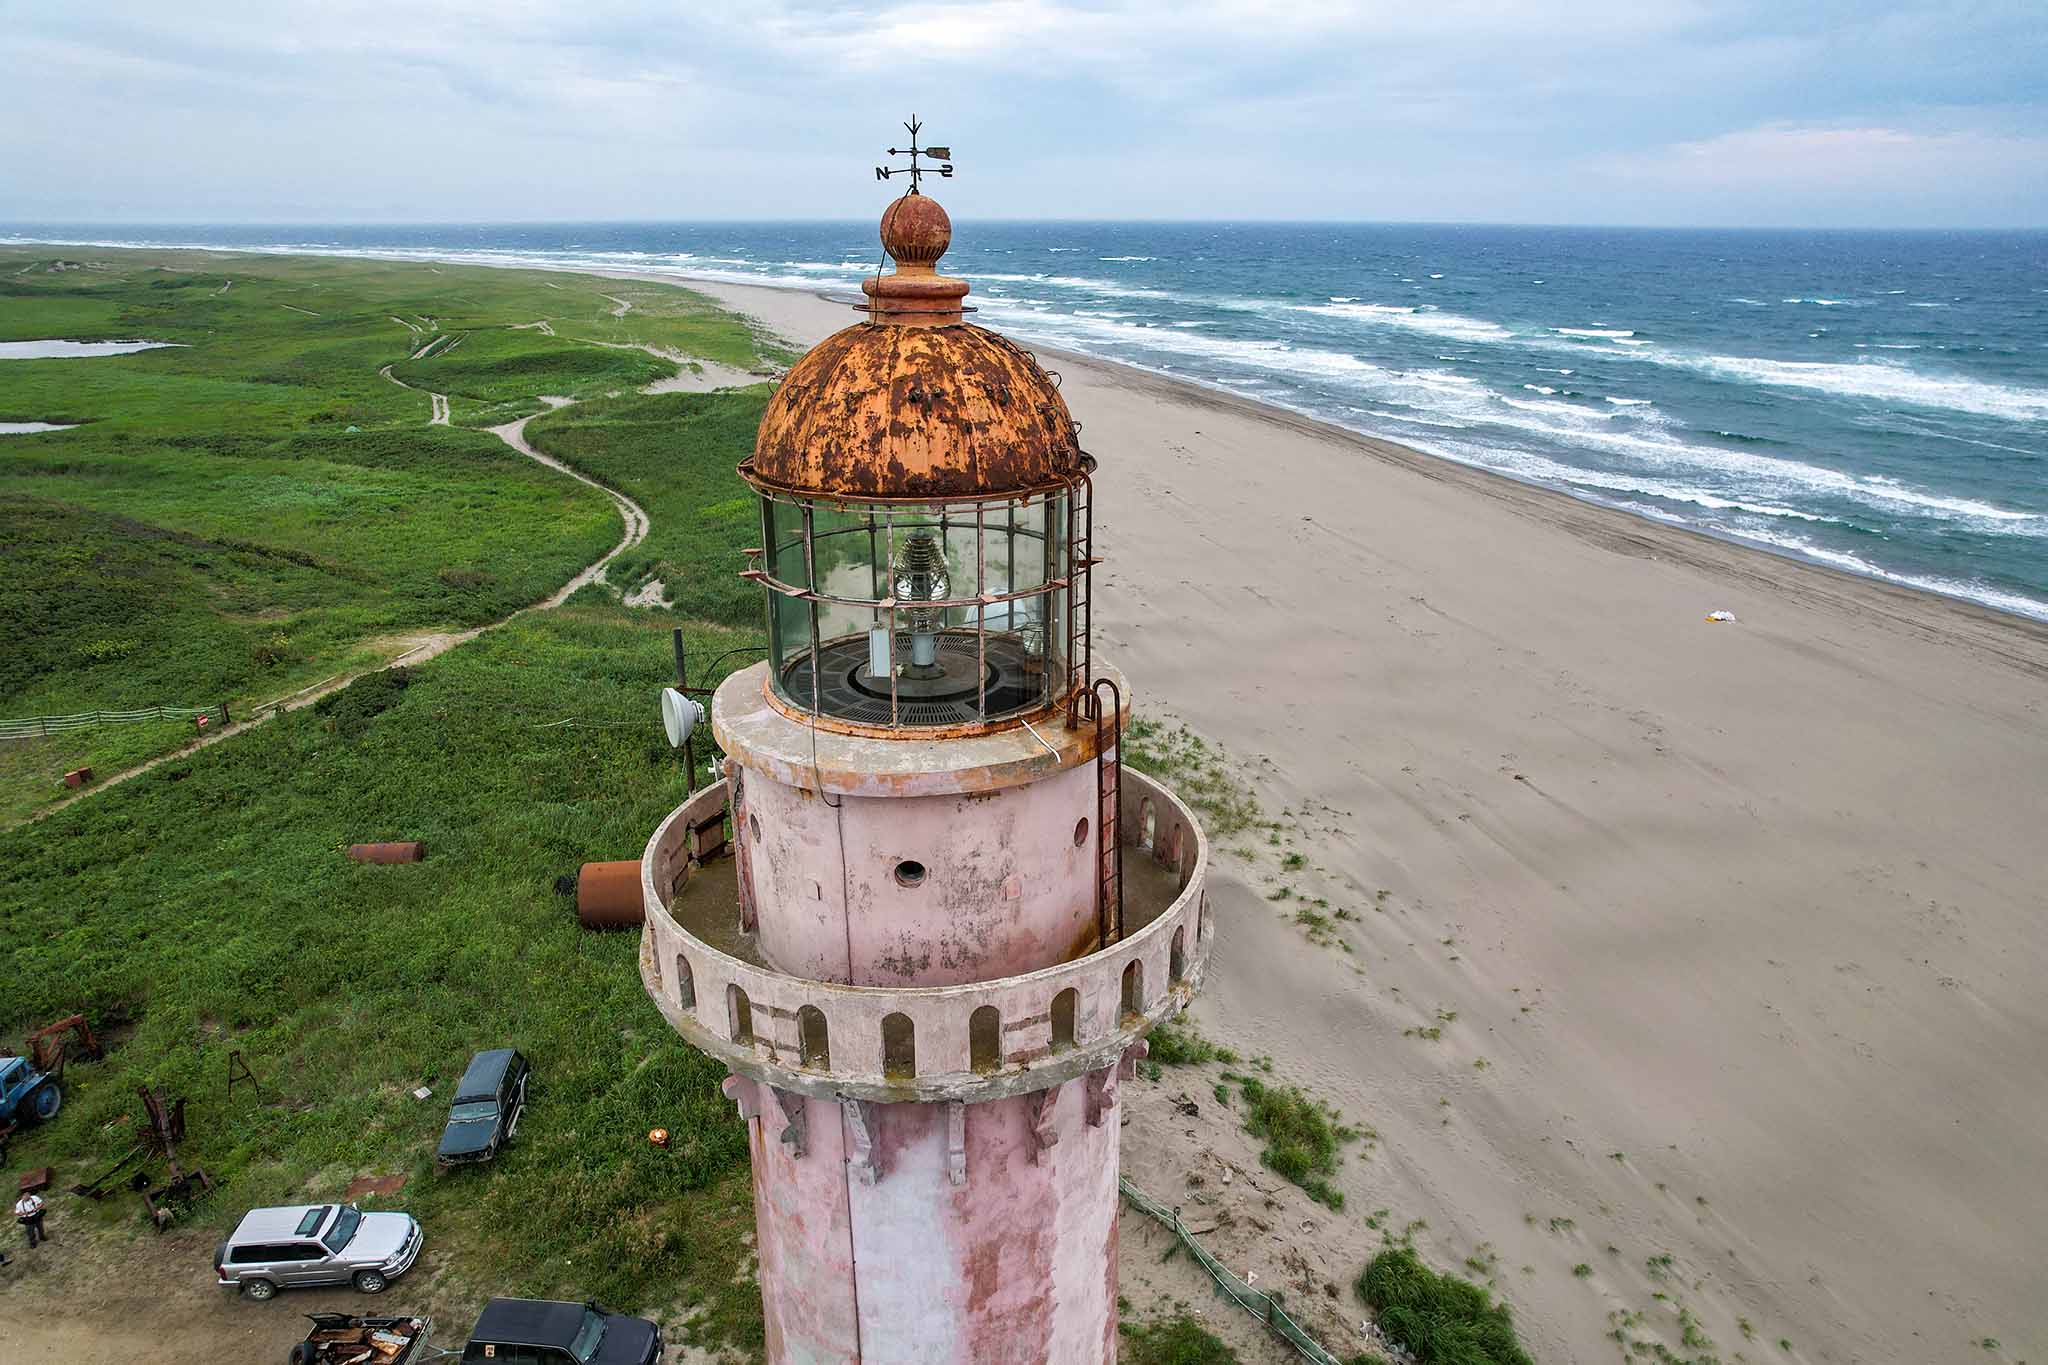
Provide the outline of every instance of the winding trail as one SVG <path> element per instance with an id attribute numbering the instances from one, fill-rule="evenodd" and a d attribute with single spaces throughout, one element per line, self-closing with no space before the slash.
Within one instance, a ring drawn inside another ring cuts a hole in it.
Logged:
<path id="1" fill-rule="evenodd" d="M 379 374 L 393 384 L 410 391 L 424 394 L 430 398 L 430 410 L 429 425 L 451 425 L 449 401 L 446 395 L 418 388 L 396 377 L 392 372 L 393 365 L 385 365 L 379 369 Z"/>
<path id="2" fill-rule="evenodd" d="M 524 429 L 540 413 L 487 429 L 520 454 L 602 492 L 612 499 L 626 525 L 621 541 L 603 556 L 580 572 L 548 599 L 513 614 L 507 621 L 526 611 L 551 609 L 559 606 L 576 591 L 592 582 L 601 580 L 609 563 L 621 553 L 644 540 L 652 523 L 643 508 L 628 496 L 536 450 L 525 440 Z M 574 400 L 542 397 L 552 411 L 570 405 Z"/>
<path id="3" fill-rule="evenodd" d="M 383 663 L 335 675 L 292 694 L 252 707 L 247 720 L 236 722 L 132 768 L 108 776 L 82 790 L 17 822 L 26 825 L 168 762 L 176 761 L 251 729 L 281 713 L 301 709 L 371 673 L 405 664 L 423 662 L 531 612 L 555 609 L 581 588 L 604 578 L 606 568 L 617 556 L 646 538 L 652 523 L 643 507 L 623 493 L 535 450 L 525 439 L 525 428 L 540 413 L 487 429 L 518 454 L 606 494 L 616 505 L 625 526 L 619 542 L 546 599 L 527 605 L 495 621 L 458 631 L 427 631 L 408 637 L 411 646 Z M 640 387 L 640 393 L 707 392 L 723 387 L 748 385 L 773 375 L 753 373 L 650 344 L 587 341 L 606 348 L 639 350 L 677 365 L 675 376 Z M 429 396 L 429 425 L 451 425 L 448 397 L 405 383 L 386 364 L 378 373 L 396 386 Z M 655 580 L 623 598 L 625 606 L 667 606 L 664 585 Z M 541 395 L 550 412 L 574 404 L 574 399 Z M 428 330 L 393 315 L 392 320 L 412 331 L 416 340 Z M 632 306 L 625 300 L 603 295 L 619 306 L 613 316 L 622 316 Z M 520 325 L 556 335 L 548 321 Z"/>
<path id="4" fill-rule="evenodd" d="M 626 495 L 534 449 L 524 438 L 525 428 L 539 413 L 488 430 L 516 453 L 606 494 L 619 511 L 625 526 L 620 541 L 547 598 L 518 609 L 497 620 L 458 631 L 429 631 L 411 637 L 411 647 L 384 662 L 336 675 L 286 696 L 251 708 L 248 719 L 229 724 L 175 750 L 99 780 L 94 784 L 16 823 L 27 825 L 166 763 L 184 759 L 201 750 L 248 731 L 279 714 L 303 708 L 369 674 L 405 664 L 424 662 L 532 612 L 556 609 L 579 589 L 603 578 L 606 567 L 621 553 L 644 540 L 652 524 L 644 508 Z M 434 411 L 429 424 L 448 425 L 447 397 L 430 393 Z M 551 411 L 573 404 L 573 399 L 541 396 Z M 388 364 L 378 371 L 395 385 L 423 393 L 395 377 Z M 639 605 L 652 604 L 643 594 Z"/>

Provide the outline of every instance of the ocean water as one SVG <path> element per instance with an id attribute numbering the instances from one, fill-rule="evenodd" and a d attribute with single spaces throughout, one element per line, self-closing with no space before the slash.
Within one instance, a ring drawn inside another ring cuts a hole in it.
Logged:
<path id="1" fill-rule="evenodd" d="M 1015 335 L 1194 381 L 1640 514 L 2048 620 L 2048 232 L 1701 231 L 1460 226 L 965 222 L 943 267 L 972 281 L 979 320 Z M 628 268 L 677 276 L 846 293 L 882 259 L 872 222 L 858 223 L 96 228 L 79 224 L 0 227 L 0 241 L 186 245 L 567 267 Z"/>

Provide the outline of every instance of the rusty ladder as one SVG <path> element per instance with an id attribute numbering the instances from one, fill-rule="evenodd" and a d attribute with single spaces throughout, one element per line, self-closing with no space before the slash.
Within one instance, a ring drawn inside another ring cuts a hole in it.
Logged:
<path id="1" fill-rule="evenodd" d="M 1096 823 L 1099 862 L 1097 895 L 1098 927 L 1103 947 L 1123 939 L 1121 805 L 1121 696 L 1117 684 L 1108 678 L 1097 678 L 1087 694 L 1096 732 Z M 1108 693 L 1106 713 L 1102 690 Z"/>

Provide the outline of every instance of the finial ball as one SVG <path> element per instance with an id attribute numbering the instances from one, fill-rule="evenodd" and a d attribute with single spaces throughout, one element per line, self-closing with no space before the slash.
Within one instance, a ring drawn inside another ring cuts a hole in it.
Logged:
<path id="1" fill-rule="evenodd" d="M 949 216 L 936 201 L 928 196 L 914 192 L 894 200 L 885 210 L 880 221 L 880 238 L 889 255 L 899 264 L 933 265 L 944 255 L 950 244 L 951 228 Z"/>

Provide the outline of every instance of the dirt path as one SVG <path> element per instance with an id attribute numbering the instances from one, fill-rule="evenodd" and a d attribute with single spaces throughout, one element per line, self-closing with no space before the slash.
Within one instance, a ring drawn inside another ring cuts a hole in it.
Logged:
<path id="1" fill-rule="evenodd" d="M 625 521 L 625 532 L 620 542 L 602 557 L 573 578 L 546 601 L 522 610 L 543 610 L 557 607 L 581 587 L 601 579 L 608 564 L 621 553 L 644 539 L 651 525 L 645 510 L 627 496 L 534 449 L 524 438 L 524 431 L 533 416 L 488 429 L 516 451 L 537 462 L 603 492 L 613 500 Z M 553 408 L 569 406 L 571 399 L 543 398 Z"/>
<path id="2" fill-rule="evenodd" d="M 599 295 L 618 306 L 612 310 L 611 315 L 616 318 L 623 318 L 633 305 L 629 301 L 608 295 Z"/>
<path id="3" fill-rule="evenodd" d="M 386 365 L 379 370 L 379 374 L 393 384 L 410 391 L 424 394 L 430 398 L 430 412 L 429 425 L 451 425 L 449 401 L 446 395 L 418 388 L 398 378 L 393 374 L 391 365 Z"/>
<path id="4" fill-rule="evenodd" d="M 678 370 L 674 376 L 642 386 L 638 392 L 649 395 L 672 392 L 710 392 L 722 388 L 747 386 L 773 376 L 753 373 L 715 362 L 689 356 L 679 351 L 645 343 L 590 341 L 586 344 L 612 349 L 633 349 L 675 364 Z"/>
<path id="5" fill-rule="evenodd" d="M 371 673 L 399 665 L 424 662 L 530 611 L 554 609 L 586 584 L 603 580 L 606 567 L 620 554 L 645 539 L 651 524 L 645 510 L 629 497 L 533 449 L 523 434 L 534 415 L 487 429 L 520 455 L 603 492 L 612 499 L 625 523 L 621 541 L 547 598 L 488 624 L 459 631 L 426 632 L 410 638 L 406 650 L 377 665 L 338 674 L 299 692 L 252 707 L 247 720 L 239 721 L 135 767 L 108 776 L 85 789 L 28 817 L 23 823 L 30 823 L 164 764 L 187 758 L 200 750 L 244 732 L 281 713 L 301 709 Z M 677 365 L 676 375 L 642 387 L 641 393 L 699 392 L 754 383 L 765 377 L 649 344 L 589 342 L 606 348 L 639 350 Z M 430 397 L 430 425 L 451 425 L 449 398 L 403 382 L 387 364 L 378 371 L 389 383 Z M 656 579 L 625 598 L 626 606 L 666 607 L 665 587 Z M 541 396 L 551 410 L 570 405 L 574 399 Z M 419 336 L 425 329 L 394 315 L 393 320 Z M 523 325 L 555 335 L 545 320 Z M 620 302 L 619 317 L 629 304 Z"/>
<path id="6" fill-rule="evenodd" d="M 602 579 L 607 566 L 621 553 L 644 540 L 652 524 L 645 510 L 629 497 L 535 450 L 524 438 L 524 429 L 536 414 L 488 430 L 516 452 L 611 497 L 625 524 L 621 541 L 547 598 L 487 624 L 458 631 L 430 631 L 410 638 L 410 648 L 377 665 L 336 675 L 291 695 L 252 707 L 249 717 L 130 769 L 107 776 L 91 786 L 26 818 L 22 823 L 31 823 L 166 763 L 176 761 L 261 725 L 276 715 L 308 706 L 370 673 L 397 666 L 424 662 L 530 612 L 557 608 L 583 586 Z M 447 398 L 433 393 L 435 415 L 430 424 L 447 424 Z M 574 400 L 543 396 L 550 409 L 569 406 Z M 379 372 L 401 387 L 413 388 L 394 378 L 388 365 Z M 653 605 L 656 601 L 642 593 L 633 605 Z"/>

